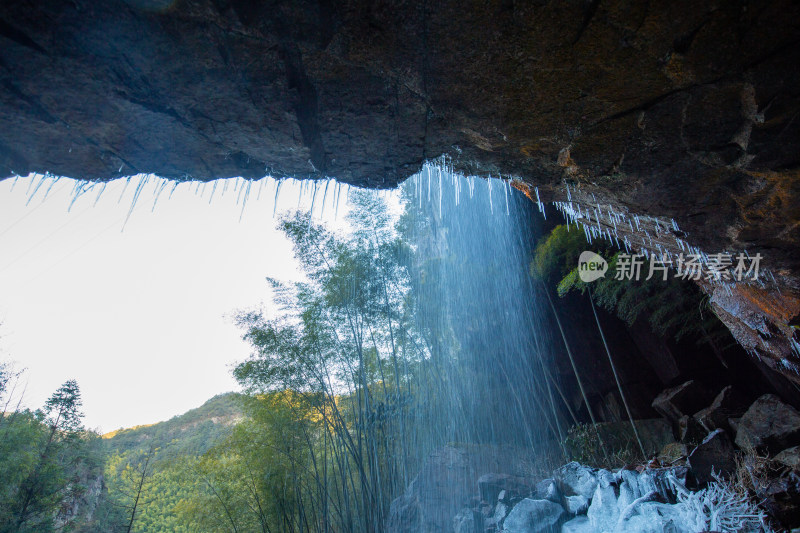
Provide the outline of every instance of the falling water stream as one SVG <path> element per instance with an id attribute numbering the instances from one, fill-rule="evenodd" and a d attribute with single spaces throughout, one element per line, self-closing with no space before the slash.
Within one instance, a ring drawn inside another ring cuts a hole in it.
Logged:
<path id="1" fill-rule="evenodd" d="M 528 272 L 540 217 L 536 206 L 502 179 L 478 179 L 459 176 L 442 164 L 428 164 L 404 185 L 416 223 L 417 262 L 414 283 L 420 302 L 417 317 L 423 331 L 427 331 L 435 375 L 428 390 L 432 397 L 426 402 L 435 412 L 429 414 L 436 441 L 517 447 L 545 457 L 556 450 L 564 435 L 563 406 L 556 375 L 551 369 L 554 356 L 555 329 L 543 292 Z"/>

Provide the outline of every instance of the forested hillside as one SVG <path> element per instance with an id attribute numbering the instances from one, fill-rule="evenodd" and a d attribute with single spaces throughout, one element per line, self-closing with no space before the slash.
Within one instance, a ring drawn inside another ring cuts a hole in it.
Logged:
<path id="1" fill-rule="evenodd" d="M 132 531 L 152 532 L 175 532 L 190 531 L 176 515 L 176 507 L 189 501 L 197 491 L 197 480 L 192 470 L 195 460 L 231 434 L 233 426 L 242 419 L 242 396 L 234 392 L 213 397 L 201 406 L 164 422 L 114 431 L 103 436 L 106 458 L 105 462 L 106 504 L 103 508 L 102 522 L 125 531 L 130 523 Z"/>
<path id="2" fill-rule="evenodd" d="M 212 398 L 199 407 L 177 416 L 167 421 L 112 431 L 103 435 L 106 448 L 110 453 L 121 454 L 144 450 L 150 447 L 158 448 L 162 459 L 187 455 L 202 455 L 216 442 L 230 434 L 230 428 L 242 419 L 242 395 L 235 393 L 225 393 Z"/>
<path id="3" fill-rule="evenodd" d="M 34 411 L 21 408 L 21 373 L 6 364 L 0 364 L 0 478 L 0 533 L 67 531 L 76 533 L 151 532 L 194 532 L 177 513 L 177 507 L 186 506 L 202 488 L 200 478 L 196 475 L 198 459 L 215 445 L 230 437 L 234 426 L 242 420 L 243 395 L 231 393 L 215 396 L 200 407 L 164 422 L 115 431 L 102 436 L 82 428 L 81 396 L 77 382 L 69 380 L 55 392 L 42 408 Z"/>

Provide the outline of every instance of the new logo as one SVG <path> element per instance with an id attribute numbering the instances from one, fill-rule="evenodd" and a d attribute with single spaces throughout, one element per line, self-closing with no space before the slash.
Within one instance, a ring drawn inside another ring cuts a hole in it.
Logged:
<path id="1" fill-rule="evenodd" d="M 589 251 L 585 251 L 580 254 L 579 258 L 578 273 L 581 280 L 586 283 L 594 281 L 605 276 L 605 274 L 608 269 L 608 264 L 606 260 L 595 252 Z"/>

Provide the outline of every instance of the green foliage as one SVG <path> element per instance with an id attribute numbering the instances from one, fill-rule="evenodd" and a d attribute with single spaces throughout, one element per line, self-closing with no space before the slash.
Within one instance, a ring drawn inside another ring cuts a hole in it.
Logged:
<path id="1" fill-rule="evenodd" d="M 530 274 L 549 281 L 559 279 L 574 271 L 580 253 L 588 248 L 588 243 L 583 232 L 574 227 L 570 228 L 565 225 L 558 225 L 543 239 L 536 246 L 533 259 L 530 266 Z"/>
<path id="2" fill-rule="evenodd" d="M 714 314 L 705 295 L 692 283 L 674 277 L 671 272 L 665 281 L 661 272 L 655 272 L 651 279 L 645 279 L 649 274 L 647 266 L 643 266 L 641 279 L 616 279 L 617 265 L 621 253 L 609 247 L 597 251 L 608 260 L 608 270 L 605 276 L 588 284 L 580 280 L 577 267 L 579 252 L 590 248 L 583 233 L 575 230 L 566 231 L 566 226 L 560 225 L 553 229 L 546 239 L 537 246 L 531 266 L 531 271 L 556 286 L 558 294 L 562 297 L 573 291 L 584 293 L 591 291 L 591 296 L 598 305 L 615 314 L 630 326 L 640 319 L 644 319 L 657 334 L 679 340 L 687 336 L 709 344 L 715 350 L 729 346 L 732 340 L 728 331 Z"/>
<path id="3" fill-rule="evenodd" d="M 130 452 L 142 453 L 152 448 L 159 449 L 158 463 L 187 456 L 201 455 L 219 441 L 227 437 L 233 425 L 242 415 L 242 395 L 235 393 L 226 393 L 211 398 L 200 407 L 177 416 L 167 421 L 149 425 L 113 431 L 103 436 L 109 454 L 123 455 Z"/>
<path id="4" fill-rule="evenodd" d="M 641 455 L 636 449 L 632 439 L 627 434 L 622 438 L 607 438 L 602 441 L 598 436 L 598 430 L 593 424 L 575 424 L 570 429 L 564 441 L 564 445 L 570 461 L 576 461 L 582 464 L 601 468 L 614 469 L 641 461 Z"/>
<path id="5" fill-rule="evenodd" d="M 264 395 L 247 402 L 247 418 L 236 426 L 231 436 L 203 456 L 185 464 L 183 470 L 185 479 L 190 479 L 196 486 L 194 497 L 182 502 L 176 508 L 178 515 L 195 530 L 208 531 L 248 531 L 291 530 L 302 518 L 302 494 L 314 480 L 310 475 L 313 465 L 311 455 L 315 450 L 307 445 L 311 434 L 318 434 L 321 422 L 308 398 L 298 393 L 283 392 Z"/>
<path id="6" fill-rule="evenodd" d="M 175 510 L 178 505 L 194 499 L 201 485 L 185 475 L 184 466 L 230 436 L 234 425 L 242 418 L 242 395 L 232 393 L 214 397 L 201 407 L 162 423 L 114 432 L 104 438 L 81 429 L 80 392 L 75 381 L 68 381 L 57 390 L 39 411 L 5 409 L 0 416 L 0 531 L 6 533 L 62 531 L 76 533 L 111 533 L 128 531 L 135 504 L 136 510 L 131 531 L 155 533 L 189 533 L 197 531 L 181 519 Z M 6 365 L 0 365 L 0 400 L 7 406 L 12 400 L 14 384 L 19 375 Z M 78 506 L 78 517 L 65 513 Z M 88 511 L 96 506 L 90 518 Z M 104 478 L 107 491 L 102 490 Z"/>
<path id="7" fill-rule="evenodd" d="M 69 380 L 60 387 L 54 393 L 46 402 L 42 410 L 45 423 L 52 428 L 56 428 L 60 431 L 68 434 L 81 429 L 81 418 L 84 416 L 80 409 L 82 402 L 78 385 L 75 380 Z"/>
<path id="8" fill-rule="evenodd" d="M 101 460 L 97 453 L 97 437 L 81 428 L 80 392 L 76 382 L 71 380 L 66 382 L 53 393 L 41 411 L 18 410 L 3 413 L 0 423 L 0 477 L 3 481 L 0 491 L 0 532 L 42 532 L 53 531 L 58 523 L 63 525 L 61 510 L 65 503 L 75 500 L 85 491 L 87 481 L 99 473 Z M 7 385 L 16 378 L 4 365 L 0 384 L 0 398 L 10 393 Z"/>
<path id="9" fill-rule="evenodd" d="M 196 500 L 201 486 L 199 481 L 186 474 L 186 466 L 230 436 L 234 427 L 243 417 L 242 403 L 245 397 L 235 393 L 226 393 L 210 399 L 200 407 L 166 421 L 151 425 L 119 430 L 106 434 L 104 440 L 106 452 L 105 477 L 108 488 L 108 500 L 101 511 L 109 531 L 126 531 L 135 506 L 136 510 L 131 531 L 153 533 L 189 533 L 195 531 L 176 509 Z"/>
<path id="10" fill-rule="evenodd" d="M 408 375 L 416 361 L 403 350 L 414 335 L 408 312 L 408 274 L 403 259 L 408 249 L 392 226 L 385 203 L 372 192 L 353 191 L 350 196 L 351 210 L 348 220 L 353 230 L 345 235 L 336 234 L 313 222 L 307 214 L 298 213 L 282 218 L 278 226 L 291 240 L 306 281 L 289 285 L 270 280 L 276 301 L 282 306 L 278 316 L 267 317 L 255 312 L 242 312 L 237 320 L 253 350 L 252 357 L 235 368 L 234 377 L 257 398 L 248 404 L 249 420 L 239 425 L 224 446 L 210 451 L 194 467 L 206 484 L 202 501 L 181 506 L 183 515 L 192 519 L 200 529 L 212 531 L 228 528 L 292 531 L 332 528 L 336 530 L 374 530 L 382 524 L 391 497 L 406 485 L 402 473 L 410 444 L 404 426 L 408 417 Z"/>

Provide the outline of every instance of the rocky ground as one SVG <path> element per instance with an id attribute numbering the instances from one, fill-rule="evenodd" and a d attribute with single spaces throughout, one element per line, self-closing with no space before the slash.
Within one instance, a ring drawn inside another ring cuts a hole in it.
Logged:
<path id="1" fill-rule="evenodd" d="M 768 393 L 746 407 L 734 403 L 730 388 L 724 389 L 709 405 L 697 410 L 697 399 L 704 397 L 692 381 L 680 386 L 663 392 L 654 402 L 654 408 L 665 416 L 662 423 L 673 424 L 674 433 L 646 432 L 646 446 L 660 445 L 660 450 L 647 460 L 611 468 L 595 468 L 572 462 L 555 469 L 549 477 L 533 472 L 509 456 L 489 464 L 486 457 L 496 457 L 497 449 L 445 447 L 433 453 L 404 495 L 393 502 L 387 529 L 388 533 L 428 533 L 450 531 L 457 533 L 533 533 L 559 531 L 563 533 L 652 532 L 698 533 L 704 531 L 787 531 L 800 526 L 800 412 Z M 637 421 L 642 427 L 655 425 L 652 421 Z M 606 446 L 615 445 L 606 437 Z"/>

